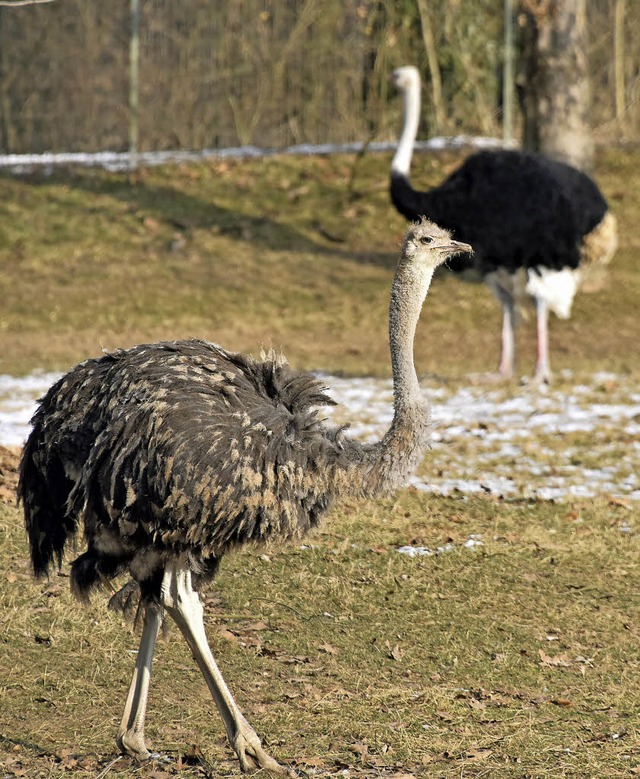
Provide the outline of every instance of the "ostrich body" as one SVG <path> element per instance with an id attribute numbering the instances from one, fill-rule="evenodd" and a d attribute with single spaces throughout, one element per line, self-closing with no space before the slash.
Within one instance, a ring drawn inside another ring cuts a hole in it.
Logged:
<path id="1" fill-rule="evenodd" d="M 426 192 L 412 189 L 409 177 L 412 154 L 418 128 L 420 108 L 420 78 L 416 67 L 408 66 L 394 70 L 393 81 L 403 95 L 403 129 L 391 167 L 390 191 L 392 202 L 400 213 L 410 220 L 425 216 L 451 231 L 454 237 L 473 244 L 475 266 L 503 306 L 502 347 L 498 373 L 505 378 L 513 377 L 515 357 L 514 327 L 521 305 L 528 296 L 534 299 L 537 316 L 538 350 L 536 376 L 537 381 L 549 381 L 551 376 L 548 343 L 548 312 L 552 311 L 561 318 L 569 318 L 574 295 L 579 285 L 596 275 L 595 267 L 608 264 L 617 248 L 616 221 L 597 185 L 584 172 L 541 155 L 512 150 L 482 151 L 472 155 L 440 185 Z M 451 267 L 460 271 L 463 266 L 458 262 Z"/>
<path id="2" fill-rule="evenodd" d="M 422 458 L 429 439 L 429 408 L 418 383 L 413 362 L 413 340 L 418 319 L 435 268 L 451 256 L 471 249 L 425 219 L 408 230 L 392 286 L 389 331 L 394 390 L 394 418 L 381 442 L 364 445 L 348 439 L 340 429 L 324 427 L 315 407 L 334 403 L 314 376 L 292 371 L 283 359 L 270 356 L 260 361 L 196 340 L 141 345 L 81 363 L 58 381 L 42 399 L 22 456 L 19 486 L 35 575 L 46 574 L 55 560 L 60 565 L 65 546 L 82 521 L 87 548 L 71 565 L 71 590 L 83 600 L 97 586 L 125 570 L 139 586 L 143 625 L 140 648 L 117 740 L 120 751 L 142 758 L 150 756 L 144 738 L 144 721 L 154 645 L 165 613 L 177 622 L 208 685 L 243 770 L 285 771 L 267 752 L 232 698 L 208 646 L 197 589 L 215 575 L 224 552 L 247 542 L 298 538 L 312 528 L 337 497 L 348 495 L 371 496 L 402 485 Z"/>

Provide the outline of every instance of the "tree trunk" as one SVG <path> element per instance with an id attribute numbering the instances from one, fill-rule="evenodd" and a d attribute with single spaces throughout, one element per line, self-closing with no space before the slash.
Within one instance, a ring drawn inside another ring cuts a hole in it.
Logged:
<path id="1" fill-rule="evenodd" d="M 442 87 L 440 70 L 437 55 L 437 48 L 426 0 L 418 0 L 417 4 L 421 20 L 422 34 L 430 71 L 434 114 L 433 128 L 433 134 L 438 134 L 443 131 L 445 122 L 445 112 L 442 93 Z"/>
<path id="2" fill-rule="evenodd" d="M 625 99 L 625 81 L 624 62 L 625 58 L 624 43 L 625 0 L 616 0 L 615 4 L 614 19 L 614 62 L 615 84 L 615 114 L 618 125 L 618 131 L 623 137 L 625 133 L 626 108 Z"/>
<path id="3" fill-rule="evenodd" d="M 525 113 L 525 145 L 560 160 L 589 171 L 593 166 L 594 145 L 589 122 L 591 97 L 587 58 L 586 0 L 520 0 L 524 12 L 523 51 L 525 61 L 523 105 Z"/>

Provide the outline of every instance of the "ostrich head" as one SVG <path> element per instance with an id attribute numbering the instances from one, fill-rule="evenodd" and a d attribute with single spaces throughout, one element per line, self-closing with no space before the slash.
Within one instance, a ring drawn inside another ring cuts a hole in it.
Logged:
<path id="1" fill-rule="evenodd" d="M 453 240 L 450 233 L 424 217 L 412 225 L 405 236 L 401 260 L 428 270 L 433 270 L 455 254 L 466 253 L 473 253 L 472 247 L 468 244 Z M 408 67 L 399 70 L 415 70 L 414 68 Z"/>
<path id="2" fill-rule="evenodd" d="M 411 87 L 416 88 L 419 92 L 420 86 L 420 77 L 417 68 L 413 66 L 404 66 L 396 69 L 392 72 L 391 80 L 396 87 L 401 91 L 405 91 Z"/>

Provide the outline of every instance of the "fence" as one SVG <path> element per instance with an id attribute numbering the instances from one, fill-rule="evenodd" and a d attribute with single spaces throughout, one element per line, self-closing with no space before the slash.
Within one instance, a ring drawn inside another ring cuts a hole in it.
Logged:
<path id="1" fill-rule="evenodd" d="M 413 2 L 409 0 L 217 0 L 142 0 L 140 24 L 139 150 L 216 148 L 249 144 L 280 147 L 303 143 L 338 143 L 395 138 L 399 123 L 399 104 L 387 77 L 394 66 L 414 62 L 428 78 L 421 14 L 428 7 L 441 74 L 445 113 L 441 133 L 500 134 L 500 82 L 502 51 L 502 2 L 495 0 Z M 130 0 L 59 0 L 43 5 L 0 8 L 0 153 L 127 150 L 129 142 L 129 62 Z M 589 0 L 590 54 L 594 100 L 593 124 L 601 140 L 640 139 L 640 3 L 625 4 L 620 0 Z M 624 49 L 618 63 L 623 77 L 622 118 L 613 86 L 615 73 L 613 50 L 615 7 L 622 8 Z M 425 100 L 421 136 L 427 136 L 434 125 L 432 106 Z"/>

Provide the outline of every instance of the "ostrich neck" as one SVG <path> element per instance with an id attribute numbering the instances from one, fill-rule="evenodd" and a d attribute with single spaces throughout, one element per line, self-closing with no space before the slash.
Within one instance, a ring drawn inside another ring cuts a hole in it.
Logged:
<path id="1" fill-rule="evenodd" d="M 410 83 L 403 92 L 403 126 L 397 149 L 392 162 L 392 171 L 408 177 L 409 175 L 413 149 L 418 130 L 420 109 L 420 94 L 418 85 Z"/>
<path id="2" fill-rule="evenodd" d="M 415 369 L 413 352 L 415 334 L 422 307 L 427 294 L 433 274 L 433 269 L 422 269 L 409 265 L 401 260 L 392 285 L 389 313 L 389 334 L 394 394 L 394 409 L 396 417 L 406 409 L 411 409 L 417 404 L 422 404 L 422 397 Z"/>
<path id="3" fill-rule="evenodd" d="M 369 455 L 363 487 L 367 494 L 389 491 L 404 484 L 421 460 L 429 440 L 430 415 L 428 402 L 421 392 L 414 365 L 413 354 L 414 337 L 423 302 L 427 294 L 434 269 L 420 269 L 410 265 L 402 258 L 395 277 L 392 288 L 389 319 L 390 342 L 394 395 L 394 417 L 389 429 L 381 441 L 372 447 Z"/>

